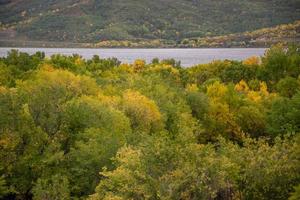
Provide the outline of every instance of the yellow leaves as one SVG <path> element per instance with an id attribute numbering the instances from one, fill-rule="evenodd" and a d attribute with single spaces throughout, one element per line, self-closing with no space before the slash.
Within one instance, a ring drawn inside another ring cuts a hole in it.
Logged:
<path id="1" fill-rule="evenodd" d="M 138 59 L 136 60 L 135 61 L 133 65 L 134 71 L 137 72 L 138 72 L 144 69 L 145 68 L 145 64 L 146 64 L 144 60 Z"/>
<path id="2" fill-rule="evenodd" d="M 247 94 L 248 99 L 249 99 L 255 102 L 259 102 L 263 99 L 273 96 L 275 94 L 270 95 L 270 93 L 268 91 L 267 86 L 265 82 L 260 82 L 260 87 L 259 91 L 249 91 Z"/>
<path id="3" fill-rule="evenodd" d="M 175 68 L 171 65 L 167 64 L 158 64 L 154 66 L 147 69 L 146 71 L 149 72 L 157 74 L 159 74 L 164 78 L 171 78 L 177 82 L 178 84 L 180 81 L 180 74 L 179 70 Z"/>
<path id="4" fill-rule="evenodd" d="M 5 93 L 9 92 L 8 91 L 8 89 L 6 87 L 0 86 L 0 94 Z"/>
<path id="5" fill-rule="evenodd" d="M 195 92 L 199 91 L 199 89 L 197 85 L 198 84 L 187 84 L 186 89 L 187 92 Z"/>
<path id="6" fill-rule="evenodd" d="M 235 90 L 239 92 L 243 92 L 247 93 L 249 90 L 249 88 L 247 84 L 244 80 L 242 80 L 237 84 L 235 86 Z"/>
<path id="7" fill-rule="evenodd" d="M 0 149 L 3 149 L 8 152 L 6 152 L 7 154 L 9 151 L 13 151 L 16 148 L 20 141 L 20 138 L 15 134 L 9 131 L 4 130 L 4 132 L 1 132 L 0 139 Z"/>
<path id="8" fill-rule="evenodd" d="M 54 72 L 55 70 L 55 68 L 51 65 L 47 63 L 43 63 L 45 64 L 42 64 L 40 69 L 43 71 Z"/>
<path id="9" fill-rule="evenodd" d="M 116 96 L 108 96 L 104 95 L 101 93 L 100 92 L 97 96 L 97 97 L 101 102 L 102 104 L 113 107 L 113 108 L 117 108 L 117 107 L 120 103 L 121 102 L 121 98 Z"/>
<path id="10" fill-rule="evenodd" d="M 73 94 L 79 95 L 84 94 L 98 94 L 99 89 L 96 83 L 92 78 L 85 76 L 75 75 L 69 71 L 53 69 L 50 65 L 45 65 L 34 75 L 36 76 L 32 79 L 24 82 L 20 82 L 18 85 L 24 89 L 31 93 L 38 90 L 42 90 L 42 88 L 49 88 L 46 90 L 59 90 L 58 88 L 66 90 Z M 45 91 L 42 92 L 45 93 Z"/>
<path id="11" fill-rule="evenodd" d="M 216 82 L 212 84 L 207 87 L 207 96 L 214 99 L 218 99 L 220 100 L 225 97 L 226 93 L 228 92 L 228 88 L 223 84 L 219 82 Z"/>
<path id="12" fill-rule="evenodd" d="M 231 115 L 228 104 L 224 104 L 217 102 L 211 102 L 210 106 L 210 110 L 209 115 L 211 116 L 218 121 L 223 122 L 229 121 L 232 117 L 232 113 Z"/>
<path id="13" fill-rule="evenodd" d="M 252 101 L 256 102 L 260 102 L 262 98 L 258 92 L 254 91 L 249 91 L 247 95 L 248 99 L 250 99 Z"/>
<path id="14" fill-rule="evenodd" d="M 77 58 L 76 59 L 74 63 L 75 63 L 75 65 L 79 66 L 84 64 L 83 60 L 79 57 Z"/>
<path id="15" fill-rule="evenodd" d="M 150 131 L 150 129 L 159 126 L 162 117 L 157 106 L 154 101 L 153 101 L 142 95 L 139 92 L 128 90 L 123 94 L 123 106 L 126 114 L 130 117 L 132 122 L 132 126 L 135 128 L 141 129 L 145 131 Z"/>
<path id="16" fill-rule="evenodd" d="M 261 82 L 260 85 L 260 94 L 264 96 L 268 96 L 269 94 L 267 86 L 265 82 Z"/>
<path id="17" fill-rule="evenodd" d="M 260 58 L 256 56 L 251 56 L 253 57 L 250 57 L 244 60 L 243 63 L 245 65 L 249 65 L 250 66 L 255 65 L 259 65 L 261 62 Z"/>
<path id="18" fill-rule="evenodd" d="M 116 156 L 115 160 L 118 167 L 112 171 L 103 170 L 105 171 L 100 173 L 100 174 L 106 178 L 101 181 L 96 189 L 97 193 L 89 198 L 91 200 L 104 200 L 102 199 L 112 200 L 127 199 L 128 195 L 126 194 L 131 194 L 131 196 L 141 197 L 141 199 L 149 199 L 151 195 L 146 189 L 147 185 L 146 183 L 147 179 L 145 171 L 143 171 L 141 159 L 142 154 L 140 150 L 137 150 L 130 147 L 125 146 L 119 150 Z M 106 189 L 109 187 L 109 190 Z"/>
<path id="19" fill-rule="evenodd" d="M 223 84 L 218 82 L 216 82 L 207 87 L 207 94 L 209 98 L 209 110 L 206 118 L 208 121 L 208 125 L 207 129 L 209 133 L 209 139 L 216 139 L 215 137 L 220 134 L 228 138 L 237 140 L 241 140 L 244 134 L 240 127 L 237 123 L 235 117 L 235 109 L 230 106 L 230 102 L 235 100 L 234 98 L 243 98 L 238 96 L 234 97 L 232 96 L 230 88 Z M 236 85 L 235 89 L 241 92 L 248 91 L 249 89 L 245 81 L 242 81 Z M 240 101 L 239 99 L 236 101 Z"/>
<path id="20" fill-rule="evenodd" d="M 136 150 L 131 147 L 124 146 L 126 147 L 122 147 L 118 152 L 116 156 L 116 160 L 118 163 L 118 164 L 127 166 L 128 167 L 133 167 L 138 166 L 140 162 L 141 152 L 140 150 Z"/>
<path id="21" fill-rule="evenodd" d="M 224 104 L 219 102 L 214 102 L 212 101 L 210 105 L 210 110 L 208 114 L 208 118 L 210 119 L 210 125 L 212 129 L 211 131 L 215 134 L 217 133 L 226 134 L 223 136 L 233 139 L 242 139 L 243 135 L 244 135 L 241 129 L 234 119 L 234 113 L 230 111 L 229 106 L 228 104 Z"/>
<path id="22" fill-rule="evenodd" d="M 124 71 L 128 73 L 133 73 L 134 71 L 133 67 L 131 65 L 123 63 L 124 64 L 122 64 L 117 68 L 120 69 L 122 71 Z"/>
<path id="23" fill-rule="evenodd" d="M 160 65 L 155 65 L 155 66 L 149 69 L 149 71 L 156 72 L 165 71 L 163 70 L 168 71 L 172 74 L 177 76 L 178 74 L 179 76 L 179 71 L 170 65 L 166 64 L 158 64 Z"/>
<path id="24" fill-rule="evenodd" d="M 235 85 L 235 89 L 237 92 L 246 94 L 247 98 L 252 101 L 256 102 L 260 102 L 261 100 L 266 98 L 270 96 L 267 86 L 265 82 L 260 82 L 259 85 L 259 91 L 254 91 L 249 89 L 248 84 L 243 80 L 242 80 L 237 84 Z"/>

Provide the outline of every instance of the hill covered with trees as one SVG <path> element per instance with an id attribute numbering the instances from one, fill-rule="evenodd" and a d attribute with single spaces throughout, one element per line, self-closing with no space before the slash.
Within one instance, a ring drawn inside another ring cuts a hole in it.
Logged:
<path id="1" fill-rule="evenodd" d="M 164 40 L 175 43 L 186 38 L 197 38 L 202 37 L 224 35 L 256 30 L 261 28 L 290 23 L 300 19 L 300 4 L 299 0 L 212 0 L 154 0 L 150 1 L 144 0 L 129 0 L 125 1 L 119 0 L 54 0 L 50 1 L 46 0 L 0 0 L 0 18 L 1 26 L 0 37 L 4 40 L 37 41 L 93 43 L 98 43 L 103 41 L 122 40 L 129 40 L 134 42 L 138 42 L 142 40 Z"/>
<path id="2" fill-rule="evenodd" d="M 31 55 L 13 50 L 4 58 L 0 58 L 0 198 L 8 199 L 61 200 L 77 199 L 100 200 L 189 200 L 270 199 L 274 200 L 299 199 L 300 185 L 300 53 L 297 47 L 274 46 L 266 52 L 262 58 L 252 57 L 242 61 L 217 61 L 188 68 L 183 68 L 174 60 L 161 60 L 155 59 L 150 63 L 146 63 L 142 60 L 137 60 L 132 64 L 122 64 L 116 58 L 102 59 L 97 55 L 87 61 L 78 55 L 68 56 L 54 55 L 47 59 L 42 51 Z"/>
<path id="3" fill-rule="evenodd" d="M 269 47 L 275 44 L 280 43 L 285 43 L 286 45 L 291 44 L 296 44 L 294 43 L 300 44 L 300 22 L 299 20 L 295 22 L 290 24 L 279 25 L 275 27 L 261 29 L 250 32 L 239 33 L 235 34 L 231 34 L 222 36 L 187 39 L 182 40 L 178 46 L 181 47 Z"/>

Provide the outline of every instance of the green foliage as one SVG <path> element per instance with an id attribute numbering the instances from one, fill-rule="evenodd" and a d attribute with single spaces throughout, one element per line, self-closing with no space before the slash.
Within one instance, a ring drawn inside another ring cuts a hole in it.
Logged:
<path id="1" fill-rule="evenodd" d="M 296 200 L 300 198 L 300 186 L 299 184 L 296 188 L 295 186 L 295 191 L 293 192 L 289 198 L 289 200 Z"/>
<path id="2" fill-rule="evenodd" d="M 237 119 L 237 122 L 240 126 L 242 130 L 246 133 L 247 133 L 253 137 L 259 137 L 264 135 L 265 134 L 266 122 L 266 117 L 264 113 L 258 108 L 254 106 L 243 106 L 239 108 L 236 115 Z"/>
<path id="3" fill-rule="evenodd" d="M 101 199 L 203 199 L 227 198 L 260 199 L 284 199 L 289 193 L 293 185 L 299 181 L 299 164 L 298 157 L 295 150 L 299 144 L 294 140 L 277 140 L 274 146 L 269 145 L 266 141 L 246 139 L 243 141 L 244 147 L 223 140 L 219 141 L 217 148 L 211 144 L 203 145 L 192 143 L 173 142 L 161 135 L 160 137 L 153 140 L 145 141 L 146 145 L 140 149 L 135 149 L 131 147 L 121 148 L 116 157 L 117 167 L 115 170 L 103 172 L 102 175 L 106 177 L 96 188 L 96 193 L 90 199 L 94 200 Z"/>
<path id="4" fill-rule="evenodd" d="M 33 189 L 33 200 L 40 200 L 44 199 L 53 200 L 69 200 L 70 198 L 70 193 L 68 189 L 69 185 L 68 179 L 64 176 L 57 174 L 59 175 L 54 175 L 49 178 L 44 179 L 42 178 L 38 179 L 36 184 Z"/>
<path id="5" fill-rule="evenodd" d="M 204 116 L 208 111 L 208 99 L 206 95 L 200 92 L 199 92 L 192 91 L 187 93 L 187 99 L 188 103 L 190 106 L 192 110 L 192 113 L 197 119 L 202 120 L 203 120 Z"/>
<path id="6" fill-rule="evenodd" d="M 207 47 L 205 48 L 220 47 L 264 47 L 269 47 L 278 43 L 279 41 L 286 44 L 292 44 L 297 41 L 298 35 L 298 30 L 300 26 L 299 18 L 297 18 L 295 22 L 291 21 L 293 23 L 287 24 L 282 24 L 266 28 L 262 28 L 255 30 L 248 30 L 245 32 L 237 31 L 240 33 L 226 34 L 217 34 L 220 36 L 214 36 L 208 35 L 204 37 L 194 36 L 194 38 L 186 38 L 180 41 L 180 44 L 176 45 L 179 47 L 196 47 L 200 48 Z"/>
<path id="7" fill-rule="evenodd" d="M 124 145 L 126 139 L 124 135 L 118 134 L 97 128 L 90 128 L 78 134 L 76 138 L 76 141 L 71 150 L 69 154 L 70 158 L 71 187 L 72 193 L 79 196 L 90 194 L 94 191 L 94 189 L 101 178 L 99 175 L 99 170 L 100 172 L 104 166 L 110 169 L 113 168 L 110 158 L 114 156 L 119 148 Z"/>
<path id="8" fill-rule="evenodd" d="M 298 68 L 300 61 L 298 57 L 299 57 L 299 49 L 295 48 L 296 47 L 290 46 L 289 48 L 285 48 L 280 45 L 277 45 L 267 51 L 265 55 L 262 60 L 263 64 L 263 65 L 268 76 L 269 77 L 264 77 L 270 80 L 268 81 L 280 81 L 278 80 L 287 76 L 297 77 L 300 73 L 299 69 Z"/>
<path id="9" fill-rule="evenodd" d="M 256 67 L 254 66 L 246 66 L 239 62 L 232 62 L 230 66 L 224 69 L 220 76 L 222 77 L 222 81 L 226 82 L 230 82 L 237 83 L 242 80 L 246 80 L 248 81 L 254 78 L 255 78 L 256 71 Z"/>
<path id="10" fill-rule="evenodd" d="M 8 192 L 8 190 L 4 176 L 1 176 L 0 179 L 0 198 L 4 197 Z"/>
<path id="11" fill-rule="evenodd" d="M 285 77 L 278 82 L 276 86 L 277 90 L 280 94 L 282 96 L 291 98 L 300 88 L 300 84 L 296 78 L 289 77 Z"/>
<path id="12" fill-rule="evenodd" d="M 97 56 L 87 60 L 78 55 L 68 56 L 56 55 L 45 59 L 42 53 L 37 53 L 32 56 L 14 51 L 0 61 L 0 197 L 6 199 L 152 199 L 180 200 L 186 199 L 286 199 L 293 194 L 297 199 L 297 189 L 292 188 L 300 184 L 299 169 L 300 141 L 299 133 L 300 129 L 299 52 L 297 48 L 277 46 L 268 51 L 262 58 L 251 57 L 242 62 L 232 61 L 217 61 L 188 68 L 182 68 L 179 63 L 172 59 L 160 61 L 156 59 L 150 65 L 141 60 L 137 60 L 132 64 L 122 64 L 116 59 L 102 59 Z"/>
<path id="13" fill-rule="evenodd" d="M 146 133 L 153 132 L 160 129 L 161 125 L 161 115 L 159 111 L 159 110 L 154 102 L 148 99 L 137 92 L 127 91 L 123 96 L 124 101 L 123 103 L 124 111 L 126 114 L 131 120 L 131 125 L 133 130 L 141 131 Z"/>
<path id="14" fill-rule="evenodd" d="M 289 132 L 290 133 L 294 133 L 299 131 L 300 129 L 299 113 L 300 111 L 300 92 L 298 92 L 292 99 L 282 98 L 275 99 L 271 107 L 270 113 L 268 116 L 268 124 L 269 132 L 273 134 L 277 134 Z"/>
<path id="15" fill-rule="evenodd" d="M 147 42 L 151 40 L 155 47 L 158 45 L 155 39 L 162 39 L 167 40 L 166 47 L 170 44 L 176 45 L 177 41 L 181 41 L 179 45 L 192 47 L 199 46 L 208 46 L 213 45 L 218 46 L 251 45 L 251 41 L 257 34 L 252 35 L 246 34 L 233 37 L 229 35 L 228 38 L 215 38 L 211 40 L 206 38 L 198 42 L 197 38 L 249 31 L 261 28 L 292 22 L 299 19 L 298 4 L 299 0 L 262 0 L 258 1 L 234 0 L 213 1 L 209 0 L 172 0 L 171 3 L 159 0 L 150 1 L 142 0 L 138 1 L 134 0 L 128 0 L 125 2 L 117 0 L 85 1 L 76 2 L 72 0 L 64 1 L 31 0 L 27 2 L 2 1 L 0 10 L 2 26 L 16 31 L 17 35 L 32 41 L 77 42 L 90 42 L 95 43 L 103 41 L 112 41 L 111 46 L 127 46 L 130 39 L 133 47 L 137 41 L 141 46 L 148 46 Z M 15 36 L 9 31 L 4 31 L 3 35 Z M 266 44 L 259 39 L 255 42 L 259 45 Z M 259 35 L 264 39 L 265 35 L 263 29 Z M 279 35 L 290 36 L 285 32 Z M 247 44 L 242 43 L 243 40 L 248 40 Z M 117 45 L 115 45 L 113 40 L 117 40 Z M 275 34 L 271 31 L 270 37 Z M 279 41 L 276 37 L 273 41 Z M 278 28 L 280 32 L 283 28 Z M 293 30 L 289 32 L 295 34 Z M 118 40 L 126 40 L 121 42 Z M 286 29 L 289 29 L 288 24 Z"/>
<path id="16" fill-rule="evenodd" d="M 261 141 L 254 142 L 254 144 L 249 144 L 248 141 L 245 145 L 245 151 L 240 158 L 236 153 L 234 158 L 241 159 L 240 164 L 242 172 L 241 183 L 241 189 L 246 199 L 283 199 L 287 197 L 293 185 L 299 181 L 299 175 L 297 172 L 299 168 L 297 159 L 300 157 L 296 154 L 296 150 L 298 147 L 298 139 L 300 138 L 294 140 L 292 139 L 281 140 L 277 139 L 274 145 L 270 146 Z M 286 150 L 286 155 L 281 153 Z"/>

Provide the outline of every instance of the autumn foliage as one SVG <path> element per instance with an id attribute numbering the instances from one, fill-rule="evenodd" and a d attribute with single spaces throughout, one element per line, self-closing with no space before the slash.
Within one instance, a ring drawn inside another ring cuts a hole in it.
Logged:
<path id="1" fill-rule="evenodd" d="M 116 58 L 104 59 L 97 56 L 87 60 L 78 55 L 69 56 L 57 55 L 47 58 L 40 52 L 30 55 L 13 50 L 5 57 L 0 59 L 0 198 L 6 199 L 65 200 L 73 199 L 106 200 L 147 200 L 234 199 L 295 199 L 299 196 L 300 170 L 300 78 L 300 57 L 299 48 L 293 47 L 273 46 L 262 58 L 252 57 L 243 61 L 217 61 L 188 68 L 184 68 L 173 59 L 160 61 L 156 58 L 151 64 L 139 59 L 132 64 L 121 64 Z"/>

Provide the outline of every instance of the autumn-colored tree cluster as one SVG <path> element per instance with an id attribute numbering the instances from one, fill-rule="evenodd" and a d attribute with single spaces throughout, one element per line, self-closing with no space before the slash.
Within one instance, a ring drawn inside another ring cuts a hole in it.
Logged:
<path id="1" fill-rule="evenodd" d="M 78 55 L 68 56 L 54 55 L 49 58 L 40 52 L 31 55 L 13 50 L 4 58 L 0 58 L 0 198 L 8 199 L 61 200 L 78 199 L 101 200 L 155 200 L 270 199 L 298 199 L 300 179 L 300 49 L 293 46 L 286 48 L 279 45 L 266 51 L 263 57 L 252 57 L 243 61 L 217 61 L 188 68 L 183 68 L 174 60 L 162 60 L 154 59 L 151 64 L 139 59 L 132 64 L 120 63 L 116 58 L 104 59 L 97 56 L 87 60 Z"/>

